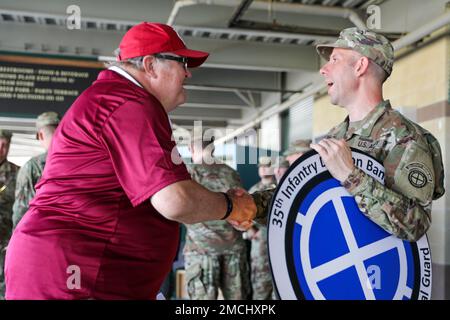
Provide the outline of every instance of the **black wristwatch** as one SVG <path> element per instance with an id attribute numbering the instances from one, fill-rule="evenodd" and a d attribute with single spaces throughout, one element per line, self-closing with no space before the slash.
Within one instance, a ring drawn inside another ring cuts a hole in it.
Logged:
<path id="1" fill-rule="evenodd" d="M 224 192 L 221 193 L 225 196 L 227 203 L 227 210 L 225 216 L 220 220 L 224 220 L 228 218 L 231 213 L 233 209 L 233 203 L 228 194 Z"/>

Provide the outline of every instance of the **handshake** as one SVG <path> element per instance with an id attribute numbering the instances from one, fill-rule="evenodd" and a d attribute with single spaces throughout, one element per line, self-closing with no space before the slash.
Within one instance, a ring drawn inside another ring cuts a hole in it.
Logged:
<path id="1" fill-rule="evenodd" d="M 249 229 L 253 224 L 253 219 L 256 217 L 257 207 L 253 198 L 248 192 L 243 189 L 235 188 L 227 191 L 228 196 L 229 196 L 233 203 L 233 209 L 230 215 L 226 220 L 236 229 L 240 231 L 245 231 Z"/>

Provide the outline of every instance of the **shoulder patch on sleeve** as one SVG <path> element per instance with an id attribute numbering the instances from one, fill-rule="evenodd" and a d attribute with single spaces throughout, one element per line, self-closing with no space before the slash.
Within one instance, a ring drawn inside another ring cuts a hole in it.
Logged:
<path id="1" fill-rule="evenodd" d="M 405 168 L 408 173 L 408 179 L 411 185 L 417 188 L 423 188 L 427 183 L 431 183 L 434 184 L 433 176 L 430 169 L 426 166 L 424 164 L 417 162 L 416 162 L 408 164 Z"/>
<path id="2" fill-rule="evenodd" d="M 433 169 L 433 163 L 429 153 L 418 141 L 410 141 L 399 150 L 400 152 L 393 154 L 394 160 L 397 164 L 394 175 L 394 182 L 392 186 L 393 190 L 398 192 L 411 199 L 416 199 L 423 203 L 427 203 L 432 200 L 435 184 L 435 177 Z"/>

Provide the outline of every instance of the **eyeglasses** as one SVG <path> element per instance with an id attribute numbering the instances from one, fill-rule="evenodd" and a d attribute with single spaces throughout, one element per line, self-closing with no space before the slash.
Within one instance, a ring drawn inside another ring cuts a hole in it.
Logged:
<path id="1" fill-rule="evenodd" d="M 163 59 L 176 61 L 182 63 L 185 70 L 187 73 L 188 67 L 187 62 L 188 64 L 188 58 L 186 57 L 176 56 L 161 54 L 155 54 L 153 55 L 157 58 Z"/>

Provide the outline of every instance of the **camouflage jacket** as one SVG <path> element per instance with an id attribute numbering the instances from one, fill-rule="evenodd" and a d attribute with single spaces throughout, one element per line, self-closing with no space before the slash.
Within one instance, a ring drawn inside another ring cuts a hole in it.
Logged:
<path id="1" fill-rule="evenodd" d="M 7 242 L 8 242 L 11 235 L 12 225 L 12 208 L 14 201 L 14 193 L 16 182 L 16 177 L 19 167 L 9 161 L 5 160 L 0 166 L 0 247 Z"/>
<path id="2" fill-rule="evenodd" d="M 266 208 L 270 205 L 270 201 L 277 185 L 274 177 L 270 183 L 264 183 L 260 181 L 251 187 L 248 192 L 255 198 L 255 194 L 264 196 L 259 199 L 259 201 L 255 201 L 257 205 L 257 208 L 262 206 Z M 255 219 L 256 224 L 252 226 L 256 229 L 258 229 L 262 226 L 266 226 L 266 219 L 264 218 L 262 219 Z"/>
<path id="3" fill-rule="evenodd" d="M 433 200 L 442 196 L 445 192 L 443 184 L 444 172 L 439 144 L 431 134 L 423 128 L 407 119 L 391 107 L 389 101 L 384 101 L 377 106 L 366 118 L 355 123 L 350 123 L 348 118 L 329 132 L 327 136 L 346 140 L 349 146 L 365 152 L 374 157 L 384 165 L 385 171 L 385 184 L 383 185 L 358 168 L 353 171 L 343 185 L 355 198 L 359 208 L 366 216 L 390 233 L 402 239 L 414 241 L 420 238 L 429 228 L 431 221 L 431 204 Z M 258 207 L 257 217 L 265 218 L 263 205 L 269 206 L 273 191 L 254 195 L 255 201 L 261 203 Z"/>
<path id="4" fill-rule="evenodd" d="M 270 183 L 264 183 L 261 181 L 260 181 L 254 185 L 249 189 L 249 193 L 253 193 L 257 191 L 263 191 L 268 189 L 272 189 L 276 187 L 276 181 L 274 177 Z"/>
<path id="5" fill-rule="evenodd" d="M 46 161 L 47 156 L 47 152 L 44 153 L 32 158 L 23 165 L 19 171 L 17 177 L 15 193 L 15 201 L 13 207 L 13 216 L 12 214 L 13 230 L 28 209 L 29 203 L 36 193 L 35 186 L 42 175 L 43 171 Z"/>
<path id="6" fill-rule="evenodd" d="M 239 250 L 245 250 L 245 242 L 243 241 L 241 232 L 233 228 L 228 222 L 219 220 L 186 225 L 187 230 L 186 239 L 184 250 L 184 254 L 216 254 L 233 253 Z M 239 174 L 226 164 L 216 163 L 211 165 L 195 164 L 187 165 L 188 170 L 194 180 L 208 189 L 215 192 L 225 192 L 231 188 L 242 187 Z"/>

